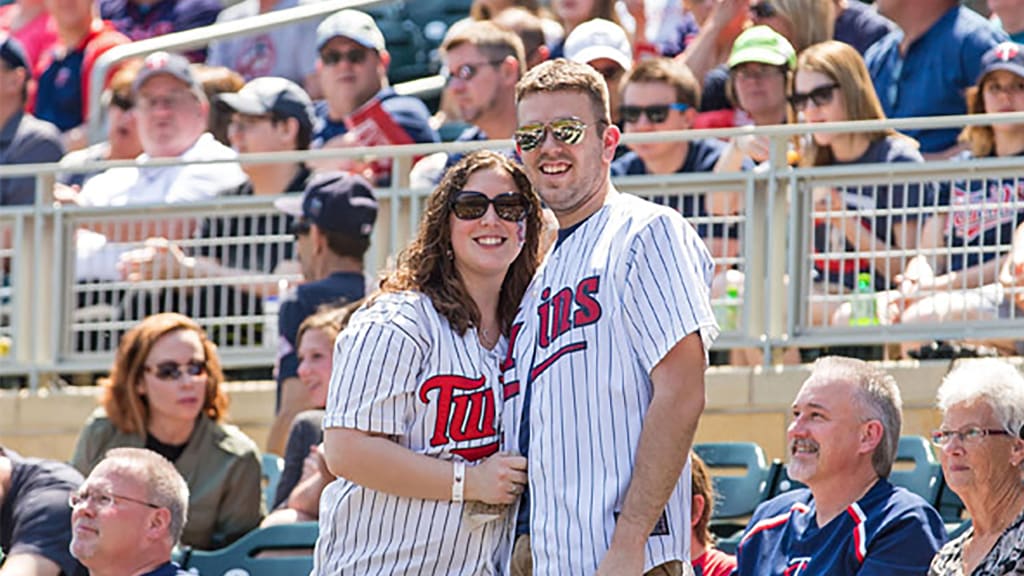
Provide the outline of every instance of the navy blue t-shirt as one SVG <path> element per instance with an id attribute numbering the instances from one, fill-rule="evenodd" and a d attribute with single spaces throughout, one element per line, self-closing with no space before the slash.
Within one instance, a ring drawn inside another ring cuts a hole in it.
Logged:
<path id="1" fill-rule="evenodd" d="M 1024 219 L 1024 177 L 963 180 L 942 184 L 939 194 L 941 205 L 951 207 L 946 228 L 943 232 L 951 252 L 949 270 L 954 271 L 972 267 L 1000 256 L 1006 252 L 1011 245 L 1015 229 Z M 968 151 L 964 151 L 955 158 L 961 160 L 970 160 L 974 156 Z M 1024 151 L 1016 156 L 1024 158 Z M 969 250 L 962 251 L 966 247 L 973 247 Z"/>
<path id="2" fill-rule="evenodd" d="M 712 172 L 727 144 L 719 140 L 709 139 L 690 140 L 685 160 L 676 173 L 691 173 Z M 687 219 L 710 217 L 706 209 L 706 199 L 704 193 L 695 195 L 662 197 L 656 196 L 651 198 L 652 202 L 670 207 L 678 211 Z M 641 175 L 649 173 L 643 161 L 636 152 L 630 151 L 612 163 L 611 172 L 612 176 Z M 699 223 L 694 226 L 702 238 L 713 237 L 739 238 L 738 227 L 734 225 L 712 224 Z M 743 170 L 753 169 L 753 163 L 749 160 L 744 160 Z"/>
<path id="3" fill-rule="evenodd" d="M 279 362 L 277 378 L 277 404 L 280 405 L 281 384 L 285 379 L 297 377 L 298 361 L 296 343 L 297 332 L 302 322 L 324 304 L 334 304 L 341 306 L 365 297 L 366 280 L 363 274 L 352 272 L 337 272 L 321 280 L 300 285 L 281 301 L 279 312 Z"/>
<path id="4" fill-rule="evenodd" d="M 35 116 L 53 124 L 62 132 L 69 130 L 82 124 L 84 116 L 82 104 L 83 100 L 82 87 L 82 70 L 85 53 L 84 49 L 67 52 L 62 58 L 55 58 L 52 63 L 40 76 L 37 86 Z"/>
<path id="5" fill-rule="evenodd" d="M 899 46 L 903 39 L 903 32 L 897 29 L 872 45 L 864 56 L 874 86 L 887 118 L 899 118 L 966 114 L 964 90 L 976 83 L 981 70 L 981 58 L 986 51 L 1008 38 L 1005 33 L 996 29 L 985 19 L 968 8 L 956 4 L 927 31 L 910 45 L 905 55 L 901 55 Z M 922 152 L 927 153 L 942 151 L 954 145 L 960 130 L 955 128 L 928 130 L 915 129 L 903 131 L 920 142 Z"/>
<path id="6" fill-rule="evenodd" d="M 847 7 L 836 18 L 833 39 L 851 45 L 863 56 L 869 47 L 884 36 L 897 29 L 896 25 L 878 12 L 875 8 L 866 4 L 859 0 L 853 0 L 847 3 Z"/>
<path id="7" fill-rule="evenodd" d="M 922 208 L 935 205 L 937 200 L 932 183 L 907 182 L 883 183 L 876 185 L 861 185 L 838 187 L 848 210 L 883 210 L 891 208 Z M 837 237 L 833 240 L 830 230 L 836 230 L 823 223 L 814 223 L 814 248 L 816 254 L 829 254 L 829 258 L 816 257 L 814 263 L 818 281 L 824 281 L 824 274 L 832 285 L 841 284 L 852 290 L 857 286 L 857 277 L 860 272 L 870 271 L 871 263 L 869 259 L 845 258 L 838 257 L 837 252 L 855 252 L 854 246 Z M 836 162 L 837 167 L 843 165 L 910 162 L 923 162 L 923 158 L 910 140 L 897 136 L 889 136 L 874 141 L 860 158 L 849 162 Z M 881 215 L 863 218 L 861 224 L 883 242 L 889 245 L 893 230 L 892 225 L 916 219 L 917 214 L 901 215 Z M 875 288 L 881 290 L 890 287 L 890 280 L 881 274 L 882 270 L 875 270 Z"/>
<path id="8" fill-rule="evenodd" d="M 222 7 L 220 0 L 162 0 L 148 6 L 127 0 L 99 0 L 100 16 L 111 23 L 115 28 L 133 41 L 141 40 L 176 32 L 214 24 Z M 194 61 L 203 61 L 206 50 L 202 49 L 189 53 L 189 57 Z"/>
<path id="9" fill-rule="evenodd" d="M 733 576 L 823 575 L 836 576 L 919 576 L 927 573 L 930 562 L 947 537 L 939 514 L 918 495 L 893 485 L 885 479 L 879 479 L 864 496 L 822 527 L 817 526 L 815 503 L 810 489 L 800 489 L 788 492 L 760 505 L 755 512 L 737 549 L 737 566 Z"/>
<path id="10" fill-rule="evenodd" d="M 34 458 L 24 458 L 10 450 L 0 448 L 0 454 L 6 455 L 10 459 L 12 466 L 10 485 L 0 502 L 0 549 L 7 555 L 26 553 L 38 555 L 50 560 L 59 566 L 64 576 L 85 576 L 87 572 L 70 553 L 69 548 L 71 537 L 71 510 L 68 505 L 69 494 L 80 486 L 84 480 L 80 473 L 68 464 Z"/>

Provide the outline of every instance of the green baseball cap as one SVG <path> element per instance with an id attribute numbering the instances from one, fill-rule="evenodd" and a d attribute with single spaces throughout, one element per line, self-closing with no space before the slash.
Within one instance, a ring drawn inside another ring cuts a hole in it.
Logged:
<path id="1" fill-rule="evenodd" d="M 790 70 L 796 67 L 796 51 L 786 38 L 768 26 L 758 25 L 747 29 L 739 35 L 735 41 L 727 64 L 730 69 L 740 64 L 753 62 L 777 66 L 787 65 Z"/>

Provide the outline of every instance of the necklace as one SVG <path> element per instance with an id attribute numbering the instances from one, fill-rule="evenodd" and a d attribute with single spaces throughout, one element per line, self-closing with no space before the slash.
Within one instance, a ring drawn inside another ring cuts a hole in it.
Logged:
<path id="1" fill-rule="evenodd" d="M 490 349 L 496 345 L 500 335 L 500 333 L 496 333 L 493 337 L 490 332 L 490 331 L 481 327 L 478 330 L 478 338 L 480 342 L 485 348 Z"/>

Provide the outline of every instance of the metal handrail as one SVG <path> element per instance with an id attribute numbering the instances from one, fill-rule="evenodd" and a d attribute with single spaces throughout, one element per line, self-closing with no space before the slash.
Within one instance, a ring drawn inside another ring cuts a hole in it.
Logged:
<path id="1" fill-rule="evenodd" d="M 908 163 L 870 166 L 857 165 L 805 168 L 770 163 L 757 171 L 716 174 L 686 174 L 634 176 L 615 180 L 620 189 L 650 195 L 677 196 L 721 190 L 742 190 L 747 214 L 761 214 L 765 217 L 721 216 L 693 219 L 706 224 L 740 224 L 745 239 L 739 256 L 720 259 L 719 263 L 740 264 L 748 271 L 740 329 L 724 335 L 719 341 L 726 347 L 755 346 L 766 350 L 789 343 L 817 344 L 906 340 L 919 335 L 976 334 L 1009 337 L 1020 333 L 1020 319 L 970 323 L 950 323 L 937 326 L 878 326 L 870 330 L 833 326 L 805 326 L 784 311 L 804 305 L 800 282 L 785 284 L 781 278 L 806 270 L 808 258 L 799 245 L 808 207 L 797 193 L 816 185 L 834 186 L 861 183 L 973 178 L 1004 173 L 1023 173 L 1024 160 L 1017 157 L 953 162 Z M 0 374 L 28 373 L 35 384 L 43 373 L 101 368 L 110 360 L 99 354 L 62 355 L 57 337 L 72 326 L 67 313 L 73 307 L 66 258 L 71 240 L 67 233 L 79 220 L 120 219 L 129 214 L 235 214 L 247 207 L 267 206 L 268 198 L 216 198 L 198 205 L 165 205 L 113 208 L 54 206 L 44 185 L 56 173 L 135 165 L 134 161 L 114 161 L 69 169 L 59 164 L 0 166 L 0 176 L 33 175 L 37 180 L 37 205 L 5 208 L 0 223 L 13 228 L 18 250 L 4 252 L 16 271 L 13 306 L 15 318 L 10 328 L 17 334 L 18 359 L 0 362 Z M 623 142 L 671 141 L 742 134 L 768 135 L 777 147 L 794 135 L 812 131 L 843 132 L 870 131 L 895 127 L 931 127 L 1002 122 L 1024 123 L 1024 113 L 772 127 L 754 129 L 742 128 L 626 135 Z M 513 145 L 511 139 L 485 142 L 465 142 L 240 155 L 236 162 L 290 162 L 326 158 L 348 158 L 369 155 L 396 158 L 396 164 L 435 152 L 462 152 L 484 147 L 507 149 Z M 415 228 L 427 189 L 414 190 L 397 184 L 377 194 L 391 206 L 382 207 L 378 229 L 367 261 L 379 263 L 399 248 L 403 235 Z M 237 349 L 227 361 L 237 365 L 265 361 L 266 351 Z M 178 158 L 153 160 L 147 167 L 183 164 Z M 790 238 L 789 245 L 777 244 L 781 238 Z"/>

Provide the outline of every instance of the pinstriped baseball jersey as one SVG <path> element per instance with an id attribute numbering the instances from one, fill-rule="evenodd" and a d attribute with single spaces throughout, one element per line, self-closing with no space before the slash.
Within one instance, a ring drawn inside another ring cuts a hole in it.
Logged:
<path id="1" fill-rule="evenodd" d="M 511 444 L 518 435 L 524 400 L 528 388 L 530 538 L 536 575 L 593 574 L 608 548 L 632 473 L 643 420 L 652 397 L 651 370 L 685 336 L 699 330 L 706 350 L 718 332 L 708 300 L 714 265 L 700 238 L 678 213 L 626 194 L 613 194 L 602 208 L 586 220 L 550 252 L 526 294 L 512 331 L 509 356 L 502 368 L 507 406 L 503 416 L 505 440 Z M 687 465 L 646 548 L 646 570 L 674 559 L 689 563 L 690 471 Z"/>
<path id="2" fill-rule="evenodd" d="M 445 460 L 463 459 L 471 463 L 499 451 L 501 403 L 499 369 L 507 341 L 503 340 L 492 351 L 481 347 L 475 329 L 460 337 L 421 292 L 383 294 L 373 304 L 357 313 L 335 343 L 335 359 L 323 428 L 346 427 L 386 435 L 413 452 Z M 510 553 L 510 514 L 470 531 L 462 525 L 463 504 L 409 499 L 378 492 L 339 477 L 325 489 L 320 502 L 320 535 L 316 548 L 313 574 L 325 576 L 382 574 L 469 575 L 504 574 L 506 559 Z"/>

